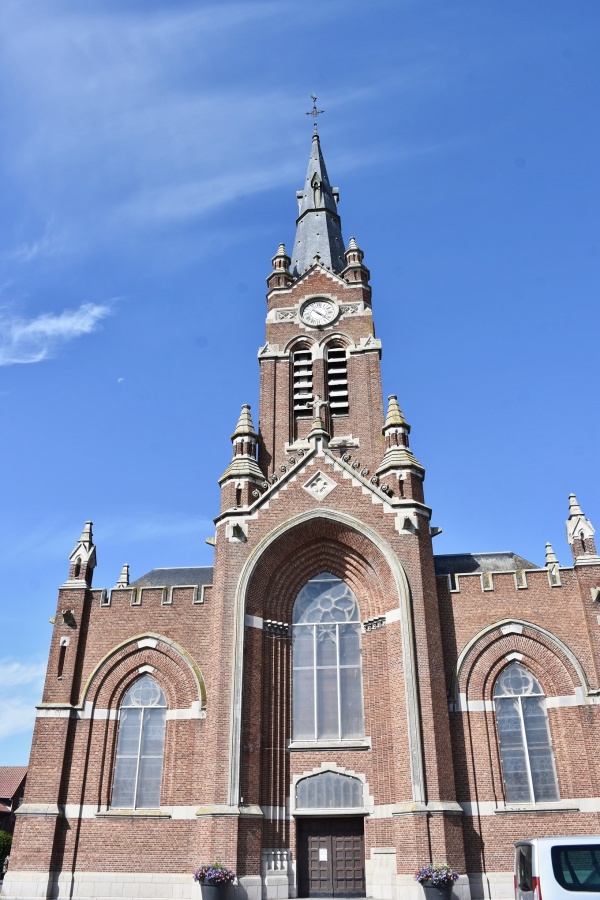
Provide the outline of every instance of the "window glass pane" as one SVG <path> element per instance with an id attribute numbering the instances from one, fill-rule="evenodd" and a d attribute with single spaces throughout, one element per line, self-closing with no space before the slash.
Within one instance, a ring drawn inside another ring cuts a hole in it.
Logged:
<path id="1" fill-rule="evenodd" d="M 339 737 L 338 710 L 337 672 L 335 668 L 317 669 L 317 739 L 335 739 Z"/>
<path id="2" fill-rule="evenodd" d="M 545 747 L 549 745 L 550 741 L 545 703 L 544 697 L 526 697 L 521 701 L 522 705 L 527 742 L 530 749 L 533 747 Z"/>
<path id="3" fill-rule="evenodd" d="M 162 759 L 164 747 L 166 709 L 155 708 L 153 709 L 148 709 L 144 711 L 144 722 L 142 732 L 142 737 L 141 752 L 142 756 L 158 756 Z"/>
<path id="4" fill-rule="evenodd" d="M 525 748 L 523 744 L 523 734 L 518 699 L 504 698 L 495 701 L 496 714 L 501 751 L 502 765 L 506 791 L 506 801 L 511 802 L 531 802 L 531 794 Z"/>
<path id="5" fill-rule="evenodd" d="M 294 668 L 309 667 L 313 668 L 314 662 L 314 630 L 315 626 L 309 626 L 302 625 L 293 628 L 293 662 Z"/>
<path id="6" fill-rule="evenodd" d="M 360 624 L 358 603 L 351 589 L 340 579 L 328 573 L 321 573 L 306 584 L 298 594 L 293 610 L 293 733 L 295 739 L 338 739 L 344 736 L 360 736 L 364 735 L 360 641 Z M 316 697 L 313 696 L 314 684 L 308 676 L 309 671 L 316 679 Z M 344 682 L 343 697 L 339 696 L 338 679 Z M 344 676 L 340 666 L 352 669 Z M 315 709 L 317 718 L 316 735 L 314 724 Z M 307 677 L 299 675 L 303 669 Z M 340 716 L 344 724 L 340 730 Z"/>
<path id="7" fill-rule="evenodd" d="M 555 877 L 561 887 L 569 891 L 600 892 L 600 844 L 584 845 L 555 846 L 551 848 L 552 865 Z"/>
<path id="8" fill-rule="evenodd" d="M 139 749 L 140 732 L 142 717 L 142 711 L 138 709 L 121 710 L 118 737 L 117 756 L 137 756 Z"/>
<path id="9" fill-rule="evenodd" d="M 314 695 L 314 669 L 294 670 L 293 677 L 293 714 L 294 736 L 295 740 L 315 740 Z"/>
<path id="10" fill-rule="evenodd" d="M 523 735 L 518 700 L 507 698 L 495 701 L 496 716 L 498 725 L 499 739 L 503 750 L 516 747 L 523 748 Z"/>
<path id="11" fill-rule="evenodd" d="M 549 801 L 558 799 L 559 795 L 545 702 L 544 697 L 526 697 L 521 701 L 522 705 L 534 793 L 536 801 Z"/>
<path id="12" fill-rule="evenodd" d="M 363 702 L 362 693 L 361 672 L 359 667 L 348 667 L 340 669 L 341 709 L 341 737 L 346 739 L 363 737 L 364 731 Z"/>
<path id="13" fill-rule="evenodd" d="M 506 793 L 506 800 L 509 802 L 529 802 L 532 800 L 527 769 L 525 749 L 513 750 L 502 753 L 502 761 Z"/>
<path id="14" fill-rule="evenodd" d="M 131 809 L 134 807 L 135 797 L 135 789 L 137 766 L 137 755 L 136 758 L 117 758 L 115 768 L 112 802 L 112 807 Z"/>
<path id="15" fill-rule="evenodd" d="M 337 630 L 335 625 L 324 626 L 320 625 L 317 629 L 317 665 L 320 667 L 336 667 L 337 663 Z"/>
<path id="16" fill-rule="evenodd" d="M 360 665 L 361 658 L 360 635 L 360 624 L 341 624 L 339 627 L 339 643 L 340 665 Z"/>
<path id="17" fill-rule="evenodd" d="M 359 779 L 336 772 L 326 772 L 303 779 L 297 783 L 296 803 L 297 809 L 326 809 L 361 808 L 363 804 L 363 785 Z"/>
<path id="18" fill-rule="evenodd" d="M 552 748 L 541 750 L 541 749 L 530 751 L 530 761 L 531 773 L 534 790 L 534 794 L 536 802 L 559 800 L 559 795 Z"/>
<path id="19" fill-rule="evenodd" d="M 523 845 L 518 850 L 518 886 L 521 891 L 532 891 L 532 847 L 529 845 Z"/>
<path id="20" fill-rule="evenodd" d="M 140 761 L 138 780 L 137 800 L 136 804 L 137 808 L 155 808 L 160 806 L 160 793 L 162 774 L 162 756 L 160 757 L 143 757 Z"/>

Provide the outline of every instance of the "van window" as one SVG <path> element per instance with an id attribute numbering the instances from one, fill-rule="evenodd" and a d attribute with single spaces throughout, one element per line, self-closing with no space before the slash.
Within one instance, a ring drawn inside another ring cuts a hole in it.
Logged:
<path id="1" fill-rule="evenodd" d="M 565 889 L 571 891 L 596 892 L 600 893 L 600 844 L 582 845 L 554 846 L 550 850 L 554 875 L 558 883 Z"/>
<path id="2" fill-rule="evenodd" d="M 517 874 L 518 888 L 520 891 L 529 892 L 533 890 L 532 881 L 532 845 L 522 845 L 517 848 Z"/>

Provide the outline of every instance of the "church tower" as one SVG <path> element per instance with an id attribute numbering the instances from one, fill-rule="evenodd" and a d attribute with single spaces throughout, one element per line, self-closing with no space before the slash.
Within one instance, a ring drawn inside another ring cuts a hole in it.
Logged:
<path id="1" fill-rule="evenodd" d="M 364 895 L 376 878 L 391 897 L 399 887 L 414 893 L 413 871 L 435 845 L 437 857 L 464 866 L 460 813 L 455 796 L 429 511 L 423 496 L 424 469 L 409 449 L 409 428 L 394 394 L 384 410 L 380 366 L 382 346 L 375 332 L 369 271 L 356 238 L 343 242 L 338 189 L 331 186 L 316 128 L 303 189 L 297 192 L 298 212 L 292 255 L 280 243 L 268 279 L 265 344 L 259 349 L 260 395 L 256 461 L 236 450 L 228 472 L 239 472 L 235 494 L 225 479 L 216 533 L 214 595 L 235 625 L 228 804 L 240 811 L 238 840 L 246 856 L 237 858 L 248 890 L 260 867 L 267 896 Z M 340 854 L 347 860 L 343 873 L 338 867 Z"/>

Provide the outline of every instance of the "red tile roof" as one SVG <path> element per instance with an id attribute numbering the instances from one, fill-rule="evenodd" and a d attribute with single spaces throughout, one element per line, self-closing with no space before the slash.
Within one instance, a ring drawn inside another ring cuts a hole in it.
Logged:
<path id="1" fill-rule="evenodd" d="M 20 786 L 27 773 L 27 766 L 0 766 L 0 798 L 4 799 L 8 799 L 12 798 Z"/>

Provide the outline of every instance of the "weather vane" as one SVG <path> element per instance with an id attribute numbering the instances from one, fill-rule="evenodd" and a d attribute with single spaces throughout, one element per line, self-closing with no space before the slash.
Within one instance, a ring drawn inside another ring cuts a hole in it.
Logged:
<path id="1" fill-rule="evenodd" d="M 313 109 L 305 114 L 312 116 L 314 121 L 314 133 L 316 134 L 318 133 L 317 126 L 317 116 L 325 111 L 321 109 L 317 109 L 316 103 L 317 99 L 317 95 L 313 94 L 310 96 L 313 101 Z"/>

